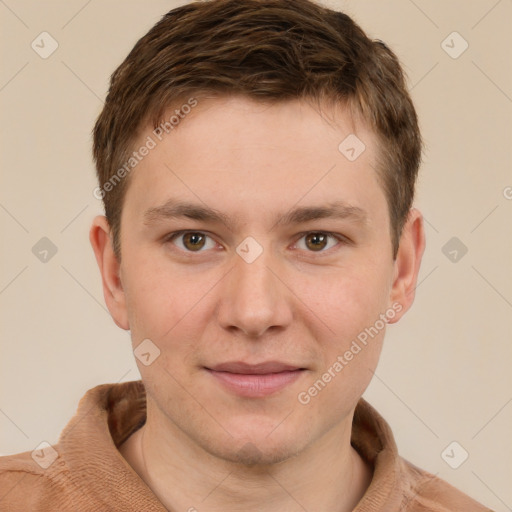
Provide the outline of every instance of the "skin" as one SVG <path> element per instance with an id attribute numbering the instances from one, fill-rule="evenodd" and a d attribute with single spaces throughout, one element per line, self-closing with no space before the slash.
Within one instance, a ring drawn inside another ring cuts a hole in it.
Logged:
<path id="1" fill-rule="evenodd" d="M 232 511 L 353 510 L 370 483 L 372 471 L 350 444 L 353 413 L 376 368 L 384 337 L 385 327 L 307 404 L 299 403 L 298 394 L 308 390 L 349 347 L 354 339 L 394 305 L 402 308 L 389 323 L 397 322 L 412 304 L 424 243 L 422 213 L 412 208 L 403 231 L 397 258 L 393 259 L 387 202 L 375 170 L 378 147 L 374 134 L 340 107 L 329 111 L 329 119 L 303 100 L 264 106 L 244 97 L 202 99 L 194 110 L 140 162 L 132 174 L 122 210 L 120 263 L 113 253 L 108 223 L 102 215 L 95 219 L 89 235 L 101 272 L 106 303 L 117 326 L 131 331 L 133 349 L 148 337 L 160 350 L 160 355 L 149 367 L 136 360 L 147 391 L 147 423 L 121 446 L 121 453 L 169 510 Z M 306 369 L 292 383 L 277 392 L 261 397 L 243 397 L 226 388 L 206 369 L 229 360 L 253 364 L 272 359 Z M 215 209 L 226 215 L 225 222 L 159 217 L 145 223 L 145 213 L 172 198 Z M 293 208 L 305 206 L 323 206 L 339 200 L 363 211 L 363 217 L 325 218 L 294 224 L 275 223 Z M 353 163 L 337 149 L 341 141 L 354 132 L 367 148 Z M 248 235 L 257 241 L 263 252 L 249 264 L 235 250 Z M 169 240 L 166 236 L 182 229 L 207 235 L 200 250 L 184 236 Z M 311 233 L 335 233 L 319 244 L 311 243 Z M 140 143 L 152 132 L 150 127 L 141 133 Z"/>

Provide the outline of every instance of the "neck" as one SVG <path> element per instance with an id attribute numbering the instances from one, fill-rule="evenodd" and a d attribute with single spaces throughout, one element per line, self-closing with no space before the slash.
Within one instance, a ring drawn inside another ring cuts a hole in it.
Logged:
<path id="1" fill-rule="evenodd" d="M 310 510 L 337 512 L 352 511 L 365 492 L 371 481 L 371 470 L 350 443 L 352 414 L 345 423 L 337 426 L 296 456 L 277 464 L 270 465 L 248 466 L 220 459 L 192 444 L 179 429 L 171 432 L 156 428 L 153 422 L 147 421 L 145 425 L 130 437 L 120 450 L 129 463 L 168 510 L 223 512 L 254 510 L 265 512 L 275 511 L 292 512 Z"/>

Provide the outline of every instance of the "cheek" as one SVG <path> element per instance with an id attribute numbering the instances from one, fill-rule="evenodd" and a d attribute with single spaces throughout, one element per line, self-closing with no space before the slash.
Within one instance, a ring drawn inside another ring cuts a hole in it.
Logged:
<path id="1" fill-rule="evenodd" d="M 326 416 L 327 423 L 334 425 L 340 417 L 354 407 L 372 379 L 381 351 L 386 328 L 386 295 L 373 287 L 367 286 L 365 281 L 343 280 L 325 289 L 319 304 L 329 305 L 329 311 L 323 310 L 325 322 L 329 327 L 328 334 L 319 340 L 318 348 L 320 365 L 316 367 L 314 372 L 297 397 L 299 403 L 311 408 L 312 413 Z"/>
<path id="2" fill-rule="evenodd" d="M 300 390 L 296 398 L 299 404 L 307 408 L 311 417 L 323 417 L 326 425 L 334 426 L 341 418 L 354 408 L 369 384 L 377 365 L 382 345 L 383 331 L 364 344 L 356 340 L 351 341 L 336 353 L 331 354 L 329 361 L 321 371 L 312 376 L 311 380 Z"/>
<path id="3" fill-rule="evenodd" d="M 317 315 L 329 329 L 322 329 L 325 334 L 319 338 L 318 348 L 320 364 L 305 387 L 301 390 L 304 394 L 298 397 L 300 403 L 311 402 L 311 407 L 320 411 L 330 410 L 332 421 L 346 412 L 347 405 L 353 407 L 368 385 L 378 362 L 387 323 L 381 318 L 387 311 L 389 288 L 387 276 L 390 270 L 366 265 L 363 271 L 349 268 L 338 269 L 327 279 L 322 279 L 315 290 L 311 303 Z"/>
<path id="4" fill-rule="evenodd" d="M 213 314 L 214 301 L 212 299 L 219 276 L 214 272 L 202 272 L 194 277 L 188 268 L 185 272 L 164 262 L 159 264 L 158 258 L 148 256 L 126 261 L 129 278 L 125 290 L 133 349 L 137 351 L 137 346 L 144 340 L 149 339 L 159 350 L 158 358 L 149 366 L 145 366 L 141 360 L 136 361 L 143 380 L 155 383 L 164 382 L 166 388 L 179 392 L 182 385 L 195 377 L 191 374 L 201 365 L 203 351 L 202 342 Z"/>
<path id="5" fill-rule="evenodd" d="M 194 278 L 189 272 L 184 272 L 148 254 L 146 258 L 142 255 L 133 258 L 125 262 L 126 279 L 125 293 L 132 337 L 136 340 L 140 337 L 161 340 L 173 337 L 173 333 L 184 331 L 184 326 L 189 318 L 197 314 L 196 309 L 206 297 L 214 284 L 213 277 L 203 273 L 201 279 Z"/>
<path id="6" fill-rule="evenodd" d="M 367 266 L 364 270 L 344 268 L 318 278 L 304 281 L 299 296 L 307 297 L 305 301 L 317 318 L 322 320 L 327 328 L 326 332 L 332 337 L 333 345 L 341 349 L 346 341 L 354 338 L 364 329 L 374 324 L 380 314 L 385 312 L 390 291 L 385 269 L 380 271 Z"/>

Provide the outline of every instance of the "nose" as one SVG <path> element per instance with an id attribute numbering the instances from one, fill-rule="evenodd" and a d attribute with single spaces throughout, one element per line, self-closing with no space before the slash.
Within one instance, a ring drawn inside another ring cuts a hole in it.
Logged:
<path id="1" fill-rule="evenodd" d="M 282 330 L 291 324 L 293 315 L 292 306 L 292 294 L 284 284 L 276 263 L 271 261 L 270 251 L 265 250 L 256 260 L 249 263 L 237 255 L 234 256 L 234 267 L 226 276 L 222 283 L 217 311 L 217 319 L 223 328 L 232 332 L 240 332 L 251 338 L 257 338 L 271 330 L 275 331 Z"/>

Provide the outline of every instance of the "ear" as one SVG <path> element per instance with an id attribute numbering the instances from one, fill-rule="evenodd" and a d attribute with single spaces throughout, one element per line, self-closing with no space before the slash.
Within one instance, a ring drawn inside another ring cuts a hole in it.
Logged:
<path id="1" fill-rule="evenodd" d="M 390 296 L 391 304 L 401 305 L 401 308 L 395 307 L 396 315 L 388 320 L 388 323 L 394 323 L 398 321 L 411 306 L 414 300 L 417 281 L 421 261 L 425 247 L 425 239 L 423 217 L 421 213 L 413 207 L 409 212 L 408 217 L 401 234 L 398 252 L 394 264 L 394 274 L 391 292 Z"/>
<path id="2" fill-rule="evenodd" d="M 129 326 L 125 296 L 120 276 L 120 264 L 114 252 L 111 237 L 110 227 L 105 216 L 97 216 L 93 221 L 90 231 L 89 237 L 100 271 L 102 278 L 103 291 L 106 304 L 115 323 L 123 329 L 128 330 Z"/>

